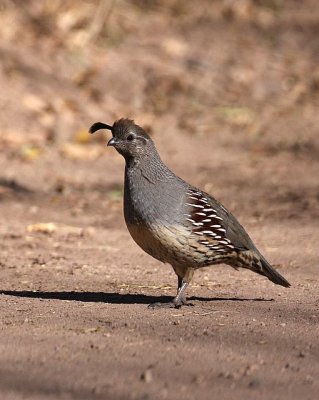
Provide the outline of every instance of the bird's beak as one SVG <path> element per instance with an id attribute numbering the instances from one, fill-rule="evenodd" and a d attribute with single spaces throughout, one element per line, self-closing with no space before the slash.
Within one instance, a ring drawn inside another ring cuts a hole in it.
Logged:
<path id="1" fill-rule="evenodd" d="M 108 141 L 107 146 L 114 146 L 118 143 L 116 139 L 113 137 Z"/>

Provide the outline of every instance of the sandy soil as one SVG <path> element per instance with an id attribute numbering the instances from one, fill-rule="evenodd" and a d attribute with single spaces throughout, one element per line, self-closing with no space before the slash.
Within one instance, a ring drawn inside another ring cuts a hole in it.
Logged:
<path id="1" fill-rule="evenodd" d="M 218 2 L 211 14 L 203 9 L 176 8 L 181 2 L 175 1 L 175 9 L 167 7 L 148 10 L 147 2 L 119 3 L 111 13 L 108 48 L 91 43 L 85 48 L 73 50 L 81 25 L 71 25 L 64 42 L 52 33 L 52 23 L 62 24 L 60 15 L 77 15 L 67 1 L 69 9 L 46 9 L 49 32 L 37 32 L 30 21 L 24 36 L 18 28 L 12 33 L 1 28 L 3 62 L 0 71 L 2 120 L 0 164 L 1 249 L 0 260 L 0 398 L 6 400 L 35 399 L 213 399 L 315 399 L 319 391 L 319 285 L 318 281 L 319 201 L 318 93 L 316 25 L 319 19 L 312 1 L 291 8 L 259 7 L 253 2 L 239 2 L 243 8 Z M 91 140 L 85 130 L 97 119 L 110 123 L 120 116 L 132 116 L 139 123 L 149 127 L 163 159 L 178 174 L 191 183 L 210 192 L 237 216 L 267 258 L 293 285 L 290 289 L 279 287 L 248 271 L 235 271 L 224 265 L 199 270 L 188 292 L 193 308 L 152 310 L 147 308 L 148 303 L 167 300 L 175 294 L 175 276 L 172 270 L 143 253 L 133 242 L 126 229 L 122 213 L 123 160 L 114 150 L 105 147 L 106 134 Z M 22 18 L 13 3 L 9 2 L 1 18 Z M 36 19 L 45 10 L 30 1 L 31 16 Z M 212 39 L 211 53 L 204 48 L 208 33 Z M 241 58 L 234 57 L 240 47 Z"/>

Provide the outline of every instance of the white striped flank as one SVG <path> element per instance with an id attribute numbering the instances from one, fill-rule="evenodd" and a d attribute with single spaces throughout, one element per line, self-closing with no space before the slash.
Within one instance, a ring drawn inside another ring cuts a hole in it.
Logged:
<path id="1" fill-rule="evenodd" d="M 200 205 L 199 205 L 188 203 L 185 204 L 188 205 L 192 207 L 201 208 L 199 209 L 204 209 L 204 206 Z"/>
<path id="2" fill-rule="evenodd" d="M 213 257 L 217 256 L 219 259 L 236 248 L 226 236 L 227 231 L 223 224 L 217 222 L 224 220 L 218 215 L 218 211 L 213 206 L 214 203 L 211 203 L 209 198 L 206 198 L 202 193 L 191 189 L 187 193 L 189 197 L 195 203 L 186 203 L 186 206 L 191 207 L 189 214 L 185 214 L 187 221 L 191 222 L 192 226 L 192 233 L 201 237 L 198 240 L 198 244 L 206 247 L 208 252 L 212 252 L 209 257 Z"/>
<path id="3" fill-rule="evenodd" d="M 206 234 L 214 236 L 216 235 L 213 231 L 207 230 L 202 231 L 203 234 Z"/>

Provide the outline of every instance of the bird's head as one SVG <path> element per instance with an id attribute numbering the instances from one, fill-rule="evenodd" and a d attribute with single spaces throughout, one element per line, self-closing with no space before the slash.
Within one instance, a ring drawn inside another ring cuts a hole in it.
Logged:
<path id="1" fill-rule="evenodd" d="M 112 133 L 112 138 L 108 142 L 107 146 L 113 146 L 126 160 L 131 159 L 138 159 L 149 153 L 149 149 L 154 146 L 152 139 L 149 136 L 141 127 L 135 124 L 133 120 L 123 118 L 114 122 L 113 127 L 104 123 L 98 122 L 94 124 L 90 127 L 89 132 L 93 133 L 101 129 L 109 129 Z"/>

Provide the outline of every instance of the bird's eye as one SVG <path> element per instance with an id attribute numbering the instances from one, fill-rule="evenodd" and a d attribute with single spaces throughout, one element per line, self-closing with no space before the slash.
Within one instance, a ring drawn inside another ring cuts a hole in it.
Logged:
<path id="1" fill-rule="evenodd" d="M 127 141 L 133 141 L 134 137 L 131 133 L 130 135 L 127 136 Z"/>

